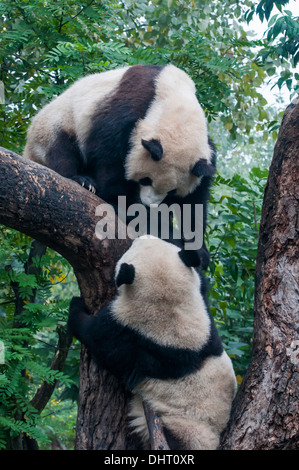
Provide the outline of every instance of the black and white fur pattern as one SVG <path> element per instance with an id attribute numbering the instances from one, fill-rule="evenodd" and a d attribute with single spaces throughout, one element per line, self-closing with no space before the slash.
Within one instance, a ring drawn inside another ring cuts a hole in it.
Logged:
<path id="1" fill-rule="evenodd" d="M 116 282 L 118 293 L 116 299 L 93 316 L 89 315 L 81 298 L 74 298 L 70 305 L 69 327 L 73 334 L 86 345 L 89 351 L 102 366 L 120 378 L 133 393 L 130 415 L 132 428 L 142 439 L 144 447 L 148 448 L 148 430 L 141 400 L 147 401 L 161 418 L 170 447 L 174 449 L 217 449 L 220 434 L 227 424 L 236 387 L 236 382 L 232 364 L 223 347 L 207 305 L 205 279 L 190 266 L 195 263 L 188 253 L 160 239 L 152 237 L 140 238 L 135 240 L 130 248 L 119 261 L 116 267 Z"/>
<path id="2" fill-rule="evenodd" d="M 33 120 L 28 132 L 24 156 L 49 167 L 63 176 L 73 179 L 98 195 L 107 202 L 116 206 L 118 195 L 127 196 L 127 206 L 140 201 L 147 206 L 163 202 L 169 206 L 174 203 L 180 204 L 204 205 L 204 228 L 206 224 L 206 206 L 212 177 L 215 172 L 215 154 L 214 147 L 208 136 L 206 120 L 202 109 L 196 98 L 194 83 L 186 73 L 170 64 L 165 66 L 138 65 L 91 75 L 80 79 L 42 109 Z M 204 245 L 201 251 L 202 268 L 207 268 L 208 254 Z"/>

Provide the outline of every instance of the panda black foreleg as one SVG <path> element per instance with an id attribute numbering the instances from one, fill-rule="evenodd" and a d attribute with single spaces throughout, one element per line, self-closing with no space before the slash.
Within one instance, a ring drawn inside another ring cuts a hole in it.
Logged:
<path id="1" fill-rule="evenodd" d="M 209 193 L 208 189 L 210 182 L 210 178 L 204 177 L 200 186 L 192 193 L 183 198 L 177 198 L 176 202 L 180 205 L 180 225 L 179 229 L 181 234 L 181 240 L 183 244 L 183 248 L 187 250 L 193 250 L 197 252 L 197 255 L 200 261 L 200 269 L 207 270 L 209 263 L 209 252 L 206 246 L 204 237 L 205 235 L 207 215 L 207 201 Z"/>
<path id="2" fill-rule="evenodd" d="M 96 193 L 96 184 L 93 178 L 84 174 L 86 170 L 84 163 L 83 165 L 84 160 L 75 137 L 62 130 L 57 133 L 55 140 L 49 149 L 46 155 L 47 166 L 61 175 L 75 181 L 82 186 L 93 193 Z"/>
<path id="3" fill-rule="evenodd" d="M 134 387 L 140 380 L 136 367 L 136 363 L 138 359 L 138 354 L 136 350 L 136 346 L 135 333 L 117 322 L 113 318 L 109 304 L 101 309 L 94 315 L 89 314 L 84 302 L 82 298 L 74 297 L 70 304 L 68 326 L 71 333 L 84 344 L 89 352 L 94 358 L 98 364 L 113 374 L 125 383 L 129 389 Z"/>
<path id="4" fill-rule="evenodd" d="M 198 255 L 200 259 L 200 265 L 199 267 L 203 270 L 207 270 L 207 269 L 209 265 L 210 255 L 208 250 L 205 244 L 205 242 L 204 240 L 202 246 L 198 251 Z"/>
<path id="5" fill-rule="evenodd" d="M 69 312 L 68 327 L 72 334 L 84 344 L 99 362 L 105 362 L 105 357 L 110 355 L 112 349 L 115 349 L 116 339 L 112 321 L 109 309 L 109 305 L 101 309 L 94 315 L 89 313 L 84 301 L 81 297 L 73 297 L 70 304 Z"/>
<path id="6" fill-rule="evenodd" d="M 81 297 L 73 297 L 70 304 L 69 310 L 68 327 L 73 336 L 80 340 L 81 342 L 85 342 L 87 334 L 94 320 L 92 316 L 88 314 L 84 301 Z"/>

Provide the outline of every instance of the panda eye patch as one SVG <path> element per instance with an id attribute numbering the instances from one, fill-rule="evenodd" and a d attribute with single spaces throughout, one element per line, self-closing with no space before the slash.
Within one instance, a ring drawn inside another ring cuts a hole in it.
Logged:
<path id="1" fill-rule="evenodd" d="M 144 186 L 150 186 L 152 185 L 152 181 L 151 178 L 147 177 L 146 177 L 144 178 L 143 178 L 139 180 L 139 184 L 143 185 Z"/>

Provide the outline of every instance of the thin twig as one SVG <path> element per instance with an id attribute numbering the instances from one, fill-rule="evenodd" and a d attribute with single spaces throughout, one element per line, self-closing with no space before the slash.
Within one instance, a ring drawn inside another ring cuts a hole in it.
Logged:
<path id="1" fill-rule="evenodd" d="M 162 424 L 160 419 L 155 413 L 149 404 L 143 401 L 143 406 L 146 419 L 148 427 L 150 439 L 150 444 L 151 450 L 169 450 L 169 447 L 163 432 Z"/>

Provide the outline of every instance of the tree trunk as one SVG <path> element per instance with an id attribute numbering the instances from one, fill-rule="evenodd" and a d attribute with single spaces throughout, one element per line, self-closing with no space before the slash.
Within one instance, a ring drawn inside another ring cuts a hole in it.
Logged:
<path id="1" fill-rule="evenodd" d="M 298 285 L 299 275 L 298 197 L 299 177 L 299 98 L 286 109 L 275 148 L 264 196 L 260 229 L 256 270 L 255 301 L 254 312 L 255 316 L 252 360 L 234 402 L 231 420 L 223 437 L 221 449 L 294 449 L 299 447 L 299 348 L 299 319 L 299 289 Z"/>

